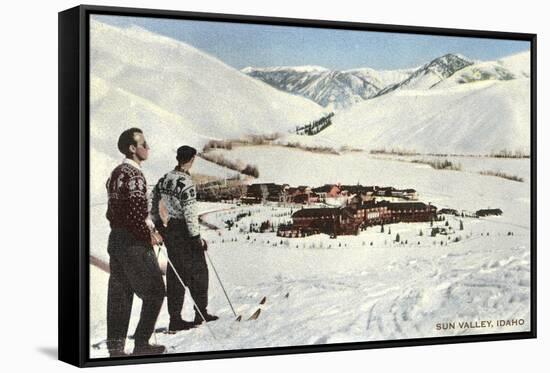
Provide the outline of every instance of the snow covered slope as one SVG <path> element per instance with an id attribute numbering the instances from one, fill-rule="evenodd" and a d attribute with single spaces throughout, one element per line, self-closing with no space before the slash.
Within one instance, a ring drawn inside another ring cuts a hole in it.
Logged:
<path id="1" fill-rule="evenodd" d="M 209 55 L 181 42 L 154 34 L 139 28 L 121 29 L 92 20 L 91 27 L 91 73 L 93 77 L 102 79 L 111 86 L 130 93 L 186 120 L 185 126 L 202 135 L 212 137 L 223 137 L 251 133 L 263 134 L 280 131 L 322 116 L 323 109 L 311 102 L 300 97 L 285 94 L 267 85 L 245 76 L 238 71 Z"/>
<path id="2" fill-rule="evenodd" d="M 488 80 L 506 80 L 526 78 L 530 78 L 530 51 L 524 52 L 495 61 L 480 62 L 466 67 L 458 71 L 447 79 L 433 86 L 439 88 L 451 87 L 458 84 L 462 84 L 479 81 Z"/>
<path id="3" fill-rule="evenodd" d="M 487 154 L 504 149 L 520 150 L 528 154 L 530 142 L 529 134 L 530 110 L 529 79 L 517 79 L 508 81 L 490 81 L 459 85 L 448 89 L 412 90 L 400 90 L 363 102 L 333 117 L 334 124 L 319 134 L 324 140 L 365 149 L 400 148 L 426 153 Z"/>
<path id="4" fill-rule="evenodd" d="M 242 70 L 243 73 L 267 83 L 280 90 L 309 98 L 327 109 L 336 110 L 349 107 L 356 103 L 375 96 L 381 90 L 389 84 L 395 83 L 408 77 L 409 72 L 405 70 L 387 71 L 378 71 L 369 68 L 357 69 L 345 71 L 329 70 L 325 68 L 316 66 L 299 66 L 295 67 L 278 67 L 258 68 L 248 67 Z"/>
<path id="5" fill-rule="evenodd" d="M 356 75 L 357 76 L 362 76 L 366 79 L 372 79 L 378 82 L 378 87 L 387 87 L 405 80 L 417 69 L 409 69 L 387 70 L 377 70 L 370 68 L 360 68 L 344 71 L 344 72 Z"/>
<path id="6" fill-rule="evenodd" d="M 96 192 L 104 198 L 104 184 L 109 172 L 121 158 L 116 146 L 117 137 L 125 129 L 135 126 L 143 129 L 151 149 L 150 159 L 144 163 L 146 174 L 152 182 L 173 164 L 177 147 L 185 143 L 199 148 L 210 139 L 233 138 L 248 134 L 266 134 L 291 129 L 322 117 L 326 110 L 307 99 L 282 92 L 264 83 L 243 74 L 237 70 L 187 44 L 135 27 L 123 28 L 108 25 L 92 19 L 90 25 L 90 70 L 91 80 L 90 101 L 92 170 L 91 175 L 92 196 Z M 196 172 L 203 171 L 197 167 Z"/>
<path id="7" fill-rule="evenodd" d="M 380 96 L 396 90 L 413 89 L 428 89 L 432 87 L 465 67 L 473 64 L 473 62 L 458 54 L 446 54 L 420 67 L 409 76 L 408 78 L 403 81 L 390 86 L 379 92 L 377 96 Z"/>

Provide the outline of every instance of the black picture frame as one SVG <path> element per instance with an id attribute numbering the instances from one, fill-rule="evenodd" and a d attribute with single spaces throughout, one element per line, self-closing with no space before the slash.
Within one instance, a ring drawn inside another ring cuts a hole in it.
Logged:
<path id="1" fill-rule="evenodd" d="M 381 348 L 537 338 L 537 284 L 536 280 L 537 256 L 536 244 L 537 175 L 536 171 L 537 155 L 536 143 L 537 81 L 537 34 L 503 32 L 344 22 L 222 14 L 82 5 L 59 13 L 59 68 L 58 72 L 59 86 L 59 254 L 59 360 L 81 367 L 227 358 Z M 530 332 L 469 335 L 457 337 L 418 338 L 414 339 L 298 346 L 169 354 L 158 356 L 132 356 L 124 358 L 90 358 L 89 353 L 89 203 L 90 140 L 89 105 L 89 29 L 90 15 L 111 15 L 225 22 L 351 30 L 482 38 L 526 41 L 530 43 L 531 65 L 530 107 L 531 195 L 531 263 Z"/>

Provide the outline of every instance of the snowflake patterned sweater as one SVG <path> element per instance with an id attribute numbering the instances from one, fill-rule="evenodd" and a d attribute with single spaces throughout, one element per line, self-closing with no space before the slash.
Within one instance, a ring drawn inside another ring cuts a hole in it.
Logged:
<path id="1" fill-rule="evenodd" d="M 110 177 L 107 181 L 106 186 L 108 194 L 108 208 L 106 216 L 110 223 L 111 228 L 122 228 L 127 230 L 138 240 L 150 244 L 150 230 L 146 222 L 148 215 L 147 186 L 145 178 L 142 172 L 134 162 L 126 161 L 115 168 L 112 172 Z"/>
<path id="2" fill-rule="evenodd" d="M 157 226 L 161 220 L 159 209 L 159 204 L 161 199 L 166 207 L 170 219 L 178 219 L 184 221 L 187 228 L 187 234 L 189 238 L 194 238 L 199 237 L 200 232 L 199 228 L 198 211 L 196 201 L 196 191 L 192 180 L 190 174 L 182 171 L 176 168 L 163 176 L 158 182 L 153 190 L 151 216 L 153 221 Z"/>

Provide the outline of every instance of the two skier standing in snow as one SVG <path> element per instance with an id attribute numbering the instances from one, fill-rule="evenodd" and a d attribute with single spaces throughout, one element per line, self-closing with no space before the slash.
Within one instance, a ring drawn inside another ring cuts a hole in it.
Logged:
<path id="1" fill-rule="evenodd" d="M 135 332 L 134 355 L 162 354 L 167 350 L 164 346 L 149 344 L 165 295 L 167 295 L 170 318 L 169 331 L 188 330 L 204 321 L 215 321 L 218 317 L 207 313 L 208 293 L 208 269 L 205 258 L 206 242 L 200 238 L 196 202 L 196 192 L 189 173 L 197 150 L 187 146 L 179 147 L 177 154 L 178 166 L 158 181 L 153 193 L 152 218 L 160 235 L 149 219 L 146 181 L 141 169 L 141 162 L 148 159 L 149 149 L 142 131 L 132 127 L 121 134 L 118 141 L 118 150 L 126 156 L 123 163 L 115 168 L 107 182 L 108 204 L 107 218 L 111 227 L 108 243 L 108 251 L 110 258 L 110 272 L 107 305 L 107 347 L 112 358 L 126 356 L 124 348 L 129 324 L 134 293 L 143 300 L 139 323 Z M 172 267 L 167 269 L 167 292 L 153 247 L 163 243 L 162 236 L 166 236 L 166 244 L 169 258 L 191 292 L 197 309 L 194 322 L 184 321 L 181 317 L 185 289 L 180 283 Z M 168 211 L 169 219 L 166 227 L 160 217 L 160 205 L 161 199 Z"/>

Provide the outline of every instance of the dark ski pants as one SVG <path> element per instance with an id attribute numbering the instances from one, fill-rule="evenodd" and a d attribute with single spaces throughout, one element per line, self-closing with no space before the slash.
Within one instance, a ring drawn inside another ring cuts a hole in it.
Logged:
<path id="1" fill-rule="evenodd" d="M 161 308 L 165 294 L 165 288 L 158 262 L 152 247 L 143 242 L 135 240 L 130 233 L 122 229 L 113 229 L 109 237 L 108 250 L 110 257 L 110 274 L 108 286 L 107 315 L 107 345 L 109 350 L 123 350 L 128 330 L 134 293 L 142 300 L 140 319 L 134 335 L 136 345 L 143 345 L 147 344 L 154 330 L 155 324 Z"/>
<path id="2" fill-rule="evenodd" d="M 208 293 L 209 275 L 204 250 L 193 240 L 187 239 L 185 225 L 176 220 L 170 222 L 167 228 L 164 239 L 168 254 L 168 256 L 184 283 L 189 288 L 192 297 L 201 313 L 205 314 L 208 303 Z M 182 308 L 184 303 L 185 290 L 178 278 L 170 266 L 167 267 L 167 299 L 169 315 L 171 320 L 180 320 Z"/>

